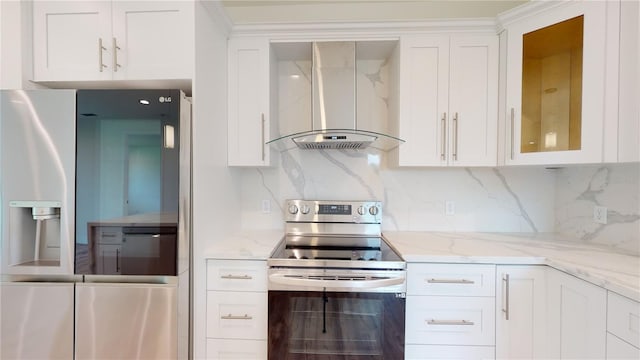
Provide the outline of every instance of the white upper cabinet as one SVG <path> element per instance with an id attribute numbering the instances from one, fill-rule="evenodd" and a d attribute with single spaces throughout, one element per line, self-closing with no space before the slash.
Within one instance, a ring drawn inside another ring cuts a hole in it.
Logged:
<path id="1" fill-rule="evenodd" d="M 568 2 L 549 2 L 549 7 L 539 11 L 528 11 L 527 15 L 507 23 L 505 27 L 506 33 L 506 129 L 505 164 L 553 164 L 603 162 L 603 132 L 605 112 L 605 96 L 609 86 L 616 90 L 616 81 L 606 81 L 606 66 L 617 65 L 617 57 L 607 54 L 608 47 L 617 43 L 618 29 L 615 16 L 607 16 L 610 7 L 616 7 L 616 1 L 574 1 Z"/>
<path id="2" fill-rule="evenodd" d="M 458 35 L 409 35 L 401 37 L 398 124 L 399 137 L 407 141 L 397 150 L 397 165 L 402 166 L 495 166 L 497 159 L 498 61 L 498 39 L 496 35 L 462 34 Z"/>
<path id="3" fill-rule="evenodd" d="M 270 129 L 269 125 L 270 113 L 270 49 L 269 38 L 235 38 L 228 41 L 228 166 L 270 166 L 270 147 L 264 143 L 270 139 Z"/>
<path id="4" fill-rule="evenodd" d="M 193 60 L 193 4 L 189 1 L 136 2 L 124 1 L 73 1 L 35 1 L 33 5 L 34 53 L 34 81 L 70 81 L 188 79 L 192 78 Z"/>
<path id="5" fill-rule="evenodd" d="M 623 162 L 640 161 L 640 103 L 637 99 L 640 99 L 640 1 L 620 1 L 620 50 L 619 54 L 620 62 L 620 76 L 618 126 L 615 128 L 615 123 L 611 126 L 612 130 L 611 135 L 617 146 L 613 148 L 613 158 L 607 160 Z"/>

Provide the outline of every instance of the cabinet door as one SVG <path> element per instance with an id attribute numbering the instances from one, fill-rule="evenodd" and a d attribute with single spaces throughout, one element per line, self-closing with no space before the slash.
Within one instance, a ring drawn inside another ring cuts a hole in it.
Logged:
<path id="1" fill-rule="evenodd" d="M 609 360 L 635 360 L 640 359 L 640 349 L 637 348 L 613 335 L 607 332 L 606 359 Z"/>
<path id="2" fill-rule="evenodd" d="M 556 359 L 601 359 L 605 358 L 606 328 L 606 290 L 582 280 L 566 274 L 560 271 L 549 269 L 547 279 L 548 339 L 548 357 Z"/>
<path id="3" fill-rule="evenodd" d="M 97 256 L 96 254 L 96 273 L 106 275 L 117 275 L 121 274 L 121 254 L 122 246 L 118 244 L 119 245 L 107 244 L 98 244 L 96 247 Z"/>
<path id="4" fill-rule="evenodd" d="M 498 100 L 498 39 L 496 35 L 487 35 L 483 36 L 451 36 L 450 51 L 449 119 L 448 164 L 456 166 L 495 166 L 497 162 L 497 122 Z"/>
<path id="5" fill-rule="evenodd" d="M 439 166 L 447 163 L 447 128 L 446 124 L 450 116 L 448 112 L 449 36 L 444 35 L 436 36 L 403 36 L 401 40 L 400 69 L 400 84 L 399 137 L 407 141 L 398 150 L 398 166 Z"/>
<path id="6" fill-rule="evenodd" d="M 270 166 L 270 156 L 267 145 L 269 130 L 269 62 L 270 58 L 269 43 L 268 38 L 244 38 L 229 40 L 228 47 L 228 140 L 228 166 Z"/>
<path id="7" fill-rule="evenodd" d="M 113 37 L 108 39 L 108 43 L 114 52 L 113 57 L 108 60 L 112 66 L 114 79 L 118 80 L 125 79 L 129 80 L 148 79 L 188 79 L 192 78 L 193 60 L 193 1 L 113 1 Z"/>
<path id="8" fill-rule="evenodd" d="M 607 10 L 608 2 L 600 1 L 566 2 L 511 24 L 507 28 L 507 77 L 506 94 L 507 164 L 543 164 L 601 162 L 603 154 L 603 117 L 605 93 L 606 41 Z"/>
<path id="9" fill-rule="evenodd" d="M 546 266 L 514 266 L 504 265 L 497 268 L 496 282 L 500 285 L 496 302 L 496 359 L 536 359 L 545 358 L 546 326 Z"/>
<path id="10" fill-rule="evenodd" d="M 84 80 L 104 80 L 111 79 L 111 64 L 109 60 L 111 56 L 111 2 L 105 1 L 35 1 L 33 5 L 33 21 L 34 81 Z"/>
<path id="11" fill-rule="evenodd" d="M 265 340 L 224 339 L 207 339 L 206 346 L 206 358 L 209 360 L 222 360 L 233 359 L 238 360 L 242 359 L 265 360 L 267 359 L 267 341 Z"/>
<path id="12" fill-rule="evenodd" d="M 243 339 L 262 340 L 267 340 L 268 301 L 266 292 L 237 292 L 215 291 L 207 291 L 207 338 Z"/>

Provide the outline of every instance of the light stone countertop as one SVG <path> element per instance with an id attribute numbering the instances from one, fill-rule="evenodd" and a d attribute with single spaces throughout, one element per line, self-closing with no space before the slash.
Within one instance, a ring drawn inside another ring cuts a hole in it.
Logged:
<path id="1" fill-rule="evenodd" d="M 535 234 L 523 233 L 462 233 L 440 232 L 384 232 L 383 235 L 407 262 L 471 263 L 547 265 L 632 299 L 640 302 L 640 257 L 617 252 L 612 248 L 604 246 L 586 244 L 564 239 L 554 234 L 542 233 Z"/>
<path id="2" fill-rule="evenodd" d="M 640 257 L 617 252 L 613 248 L 570 241 L 553 234 L 543 233 L 465 233 L 443 232 L 394 232 L 383 232 L 383 235 L 407 262 L 464 263 L 547 265 L 632 299 L 640 302 Z M 267 260 L 283 237 L 283 230 L 256 230 L 243 231 L 228 237 L 222 242 L 207 249 L 204 257 L 215 259 L 238 259 Z"/>

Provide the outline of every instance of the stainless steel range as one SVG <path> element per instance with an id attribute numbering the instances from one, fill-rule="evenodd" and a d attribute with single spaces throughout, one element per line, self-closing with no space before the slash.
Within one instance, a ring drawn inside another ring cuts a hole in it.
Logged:
<path id="1" fill-rule="evenodd" d="M 269 271 L 269 359 L 387 359 L 400 359 L 404 357 L 404 325 L 406 278 L 406 263 L 387 243 L 381 233 L 382 203 L 375 201 L 338 201 L 288 200 L 285 213 L 285 237 L 268 261 Z"/>

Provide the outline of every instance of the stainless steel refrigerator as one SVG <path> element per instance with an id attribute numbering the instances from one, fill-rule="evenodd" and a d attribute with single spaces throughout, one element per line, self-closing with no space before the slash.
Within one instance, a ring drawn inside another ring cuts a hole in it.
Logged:
<path id="1" fill-rule="evenodd" d="M 0 355 L 3 359 L 187 359 L 189 350 L 190 155 L 190 103 L 182 92 L 174 90 L 13 90 L 0 92 L 0 224 L 1 228 Z"/>

